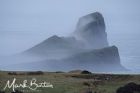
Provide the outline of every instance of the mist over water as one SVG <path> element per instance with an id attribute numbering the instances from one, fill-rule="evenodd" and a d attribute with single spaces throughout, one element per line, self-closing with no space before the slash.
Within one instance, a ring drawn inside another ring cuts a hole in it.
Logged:
<path id="1" fill-rule="evenodd" d="M 126 66 L 125 67 L 135 71 L 138 71 L 140 66 L 140 62 L 139 64 L 140 59 L 140 55 L 139 46 L 140 48 L 139 41 L 140 43 L 139 38 L 139 32 L 135 32 L 137 33 L 127 33 L 123 34 L 122 32 L 122 34 L 118 33 L 115 33 L 114 36 L 109 36 L 115 39 L 109 42 L 113 43 L 113 42 L 118 46 L 121 59 L 122 65 Z"/>
<path id="2" fill-rule="evenodd" d="M 84 1 L 78 0 L 73 0 L 69 1 L 63 0 L 59 1 L 49 0 L 44 0 L 36 1 L 38 0 L 33 0 L 27 1 L 29 0 L 20 1 L 16 0 L 12 1 L 11 0 L 3 1 L 5 0 L 1 1 L 0 2 L 0 13 L 1 11 L 0 22 L 0 63 L 2 63 L 3 56 L 12 55 L 22 52 L 32 47 L 53 35 L 57 35 L 62 36 L 70 35 L 75 29 L 76 24 L 81 16 L 94 12 L 98 11 L 102 13 L 105 19 L 106 27 L 106 31 L 108 36 L 108 40 L 110 45 L 115 45 L 119 48 L 119 52 L 121 59 L 121 61 L 122 65 L 129 69 L 136 70 L 140 69 L 140 49 L 139 51 L 140 43 L 140 20 L 140 11 L 137 10 L 140 9 L 139 3 L 140 4 L 139 0 L 134 1 L 132 0 L 116 0 L 118 1 L 110 0 L 106 0 L 108 1 L 104 2 L 101 0 L 92 0 L 94 1 L 88 0 Z M 5 63 L 7 65 L 11 63 Z"/>

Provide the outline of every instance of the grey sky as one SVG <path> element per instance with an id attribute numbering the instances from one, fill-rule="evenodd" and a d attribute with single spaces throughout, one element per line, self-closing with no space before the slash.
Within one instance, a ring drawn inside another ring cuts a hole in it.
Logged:
<path id="1" fill-rule="evenodd" d="M 31 47 L 45 39 L 54 34 L 60 35 L 61 36 L 69 34 L 74 31 L 78 18 L 87 14 L 98 11 L 102 13 L 105 19 L 106 24 L 107 28 L 108 38 L 111 45 L 114 44 L 118 46 L 121 51 L 122 54 L 125 54 L 125 45 L 126 47 L 125 41 L 129 41 L 130 40 L 135 39 L 140 43 L 137 39 L 140 39 L 139 34 L 140 36 L 140 10 L 139 12 L 140 6 L 140 0 L 86 0 L 0 0 L 0 52 L 1 50 L 0 55 L 7 55 L 17 53 L 25 50 Z M 131 42 L 126 44 L 128 44 L 128 46 L 131 46 Z M 133 48 L 131 51 L 134 50 Z"/>

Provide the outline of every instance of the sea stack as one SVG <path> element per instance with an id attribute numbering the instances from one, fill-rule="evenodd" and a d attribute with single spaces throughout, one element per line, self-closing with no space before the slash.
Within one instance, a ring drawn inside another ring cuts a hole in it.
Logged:
<path id="1" fill-rule="evenodd" d="M 106 29 L 104 19 L 101 13 L 97 12 L 93 13 L 92 13 L 82 17 L 79 19 L 76 30 L 74 33 L 74 34 L 76 38 L 82 40 L 85 44 L 86 42 L 87 47 L 90 48 L 94 49 L 98 49 L 106 47 L 108 47 L 109 43 L 108 45 L 107 36 L 107 32 L 106 34 L 105 29 Z"/>

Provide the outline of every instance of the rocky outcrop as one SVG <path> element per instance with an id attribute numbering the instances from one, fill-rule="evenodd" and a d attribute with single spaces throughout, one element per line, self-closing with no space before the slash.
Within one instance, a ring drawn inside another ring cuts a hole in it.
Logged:
<path id="1" fill-rule="evenodd" d="M 103 16 L 99 13 L 97 12 L 90 14 L 80 18 L 73 36 L 69 37 L 60 37 L 56 35 L 53 36 L 47 39 L 35 46 L 25 51 L 20 55 L 29 56 L 30 60 L 26 59 L 27 61 L 26 63 L 22 64 L 15 65 L 12 67 L 16 66 L 16 70 L 19 66 L 19 69 L 33 70 L 37 70 L 60 71 L 68 71 L 76 69 L 86 70 L 98 72 L 103 72 L 118 71 L 125 70 L 125 68 L 121 65 L 120 60 L 118 49 L 116 46 L 109 46 L 108 43 L 107 39 L 107 35 L 105 31 L 105 25 Z M 33 59 L 35 59 L 35 61 L 30 61 Z M 38 59 L 36 61 L 35 57 L 36 58 Z"/>
<path id="2" fill-rule="evenodd" d="M 122 87 L 118 88 L 116 92 L 117 93 L 140 93 L 140 85 L 133 82 L 131 82 L 127 84 Z"/>
<path id="3" fill-rule="evenodd" d="M 69 51 L 67 50 L 74 51 L 72 50 L 76 51 L 78 49 L 100 49 L 106 47 L 108 47 L 107 35 L 105 31 L 105 25 L 103 16 L 100 13 L 97 12 L 90 14 L 80 18 L 76 28 L 75 35 L 70 37 L 60 37 L 56 35 L 50 37 L 39 44 L 31 48 L 24 52 L 26 53 L 43 54 L 47 54 L 54 51 Z"/>
<path id="4" fill-rule="evenodd" d="M 96 13 L 92 13 L 87 15 L 80 18 L 79 21 L 77 25 L 76 32 L 75 30 L 74 34 L 76 38 L 82 40 L 85 44 L 86 42 L 87 47 L 89 48 L 98 49 L 103 48 L 108 46 L 107 35 L 105 31 L 105 27 L 106 29 L 103 16 L 98 12 L 94 12 Z"/>

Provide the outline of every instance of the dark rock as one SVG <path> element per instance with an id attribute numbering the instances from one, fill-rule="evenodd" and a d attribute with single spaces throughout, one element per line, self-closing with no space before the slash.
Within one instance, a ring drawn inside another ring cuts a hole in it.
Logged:
<path id="1" fill-rule="evenodd" d="M 124 86 L 117 89 L 116 93 L 136 93 L 134 92 L 139 93 L 140 93 L 140 85 L 139 85 L 135 83 L 131 82 L 132 83 L 129 83 Z"/>
<path id="2" fill-rule="evenodd" d="M 27 72 L 27 75 L 43 75 L 45 73 L 41 71 L 37 71 L 35 72 Z"/>
<path id="3" fill-rule="evenodd" d="M 0 91 L 0 93 L 6 93 L 4 91 Z"/>
<path id="4" fill-rule="evenodd" d="M 86 70 L 85 70 L 80 73 L 82 74 L 92 74 L 92 73 Z"/>

